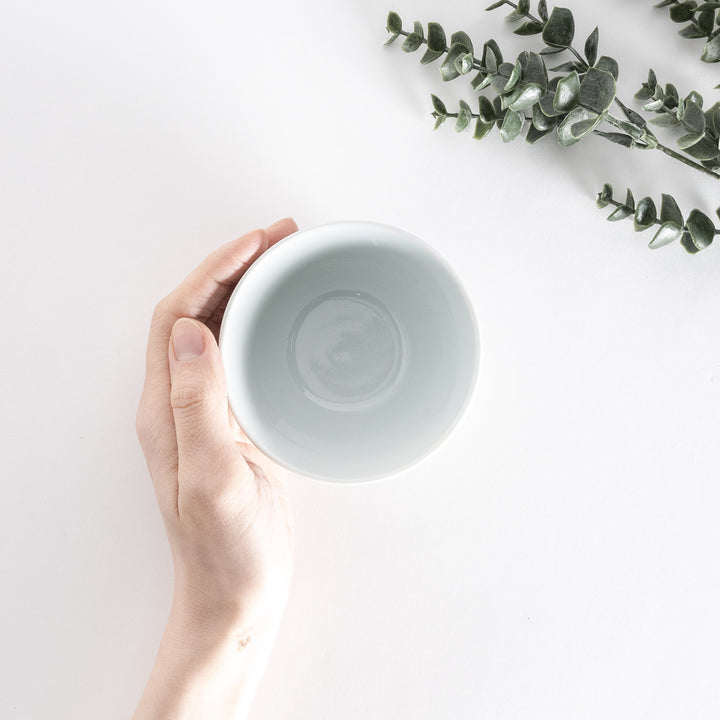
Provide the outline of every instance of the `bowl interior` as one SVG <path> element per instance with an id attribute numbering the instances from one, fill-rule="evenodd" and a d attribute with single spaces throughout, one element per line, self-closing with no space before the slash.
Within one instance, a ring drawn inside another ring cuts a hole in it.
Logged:
<path id="1" fill-rule="evenodd" d="M 277 244 L 257 260 L 237 285 L 225 312 L 220 340 L 231 408 L 251 440 L 277 462 L 301 474 L 337 481 L 358 481 L 378 478 L 408 467 L 434 449 L 451 430 L 468 402 L 477 372 L 479 350 L 477 331 L 470 303 L 447 264 L 426 244 L 397 229 L 367 223 L 340 223 L 298 232 Z"/>

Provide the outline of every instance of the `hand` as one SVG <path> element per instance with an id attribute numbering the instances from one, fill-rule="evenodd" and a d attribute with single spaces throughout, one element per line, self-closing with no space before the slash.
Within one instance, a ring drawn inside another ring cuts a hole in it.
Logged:
<path id="1" fill-rule="evenodd" d="M 137 432 L 149 469 L 169 541 L 175 574 L 171 615 L 158 659 L 164 666 L 153 674 L 167 675 L 167 666 L 176 664 L 183 650 L 197 640 L 202 647 L 193 644 L 191 656 L 225 657 L 248 644 L 254 636 L 277 627 L 286 603 L 294 560 L 292 516 L 280 468 L 263 455 L 245 436 L 228 407 L 224 371 L 217 343 L 221 320 L 232 290 L 252 262 L 277 241 L 298 229 L 293 220 L 285 219 L 264 230 L 256 230 L 217 249 L 154 309 L 147 349 L 145 382 L 136 418 Z M 187 667 L 179 673 L 190 684 Z M 154 682 L 152 677 L 138 713 Z"/>

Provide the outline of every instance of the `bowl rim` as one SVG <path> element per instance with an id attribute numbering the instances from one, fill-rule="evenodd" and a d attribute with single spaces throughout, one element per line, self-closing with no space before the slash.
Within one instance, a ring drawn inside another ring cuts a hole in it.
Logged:
<path id="1" fill-rule="evenodd" d="M 267 258 L 276 253 L 277 249 L 296 243 L 304 236 L 326 231 L 334 228 L 339 231 L 332 239 L 332 243 L 341 246 L 360 230 L 375 229 L 391 235 L 420 248 L 444 269 L 451 279 L 470 316 L 475 350 L 472 377 L 463 403 L 444 432 L 420 454 L 410 461 L 387 471 L 340 478 L 330 475 L 319 474 L 313 471 L 296 466 L 279 456 L 257 440 L 240 419 L 241 414 L 229 391 L 230 382 L 226 382 L 228 406 L 243 431 L 254 445 L 271 460 L 283 468 L 303 477 L 332 484 L 364 484 L 392 478 L 423 463 L 448 441 L 465 417 L 477 394 L 483 355 L 478 321 L 473 302 L 463 282 L 454 268 L 440 251 L 425 240 L 405 230 L 388 224 L 372 221 L 346 220 L 325 223 L 298 230 L 283 238 L 259 256 L 244 273 L 233 289 L 223 314 L 219 335 L 219 349 L 224 365 L 225 355 L 223 348 L 227 345 L 229 333 L 228 325 L 225 321 L 242 292 L 241 287 L 247 284 L 247 278 L 260 267 L 267 266 Z"/>

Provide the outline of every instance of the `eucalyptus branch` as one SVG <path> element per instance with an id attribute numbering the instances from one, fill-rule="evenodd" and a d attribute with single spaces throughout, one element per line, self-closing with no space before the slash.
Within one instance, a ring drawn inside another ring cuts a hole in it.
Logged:
<path id="1" fill-rule="evenodd" d="M 693 1 L 664 0 L 654 6 L 660 8 L 669 6 L 669 16 L 672 21 L 678 23 L 690 23 L 677 32 L 683 37 L 690 39 L 706 39 L 701 57 L 702 61 L 712 63 L 720 61 L 720 27 L 716 27 L 716 13 L 720 6 L 720 2 L 704 2 L 700 5 Z"/>
<path id="2" fill-rule="evenodd" d="M 660 125 L 678 124 L 688 131 L 677 143 L 688 157 L 660 142 L 642 115 L 628 107 L 616 95 L 619 70 L 617 61 L 607 56 L 598 57 L 599 31 L 597 27 L 586 40 L 583 57 L 572 45 L 575 34 L 574 19 L 571 10 L 556 7 L 549 14 L 545 0 L 538 0 L 538 17 L 530 14 L 530 0 L 500 0 L 486 9 L 491 10 L 506 5 L 512 8 L 508 21 L 524 21 L 514 32 L 521 35 L 541 34 L 546 47 L 538 52 L 522 51 L 514 62 L 506 62 L 495 39 L 486 41 L 478 58 L 469 35 L 461 31 L 453 33 L 449 39 L 440 23 L 428 22 L 426 35 L 422 24 L 415 20 L 412 31 L 406 31 L 398 14 L 390 11 L 387 20 L 388 44 L 403 36 L 402 50 L 409 53 L 428 46 L 420 61 L 425 64 L 440 60 L 440 72 L 444 82 L 475 72 L 470 85 L 476 91 L 489 90 L 495 97 L 479 94 L 475 113 L 468 102 L 460 100 L 458 112 L 449 112 L 442 100 L 431 95 L 436 130 L 451 117 L 459 133 L 474 123 L 474 138 L 483 139 L 496 126 L 504 142 L 510 142 L 527 129 L 525 140 L 532 144 L 554 131 L 560 146 L 567 147 L 592 134 L 630 149 L 657 150 L 705 175 L 720 179 L 720 141 L 720 102 L 703 114 L 701 96 L 693 91 L 683 100 L 672 84 L 660 89 L 652 69 L 637 98 L 648 100 L 643 109 L 658 116 L 650 121 Z M 577 59 L 548 69 L 544 56 L 570 50 Z M 612 115 L 609 108 L 614 104 L 620 108 L 623 118 Z M 602 129 L 604 123 L 610 126 L 609 132 Z"/>
<path id="3" fill-rule="evenodd" d="M 720 234 L 720 229 L 716 228 L 710 217 L 697 209 L 693 209 L 685 220 L 675 199 L 670 194 L 663 194 L 659 217 L 654 201 L 649 197 L 644 197 L 636 204 L 631 189 L 627 190 L 625 201 L 621 202 L 614 199 L 612 186 L 606 183 L 597 198 L 597 207 L 602 208 L 611 205 L 616 209 L 606 218 L 610 221 L 619 221 L 633 216 L 634 231 L 643 231 L 655 226 L 659 227 L 649 244 L 650 249 L 662 247 L 678 239 L 686 250 L 691 253 L 696 253 L 710 245 L 716 235 Z M 720 217 L 720 207 L 717 212 Z"/>

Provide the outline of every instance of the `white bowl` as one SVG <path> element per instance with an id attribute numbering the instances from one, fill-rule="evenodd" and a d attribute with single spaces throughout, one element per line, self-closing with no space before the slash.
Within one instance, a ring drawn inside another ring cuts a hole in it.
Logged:
<path id="1" fill-rule="evenodd" d="M 227 379 L 229 405 L 243 430 L 259 449 L 282 466 L 302 475 L 337 482 L 357 482 L 379 479 L 407 469 L 430 454 L 446 439 L 465 411 L 476 385 L 479 363 L 479 336 L 471 302 L 448 263 L 427 244 L 399 229 L 367 222 L 340 222 L 300 231 L 277 243 L 252 264 L 233 291 L 223 317 L 219 342 Z"/>

